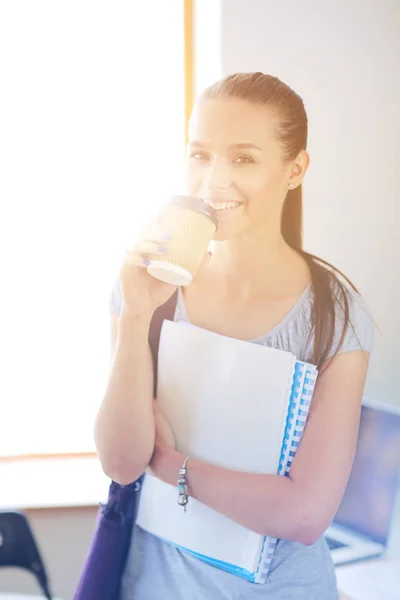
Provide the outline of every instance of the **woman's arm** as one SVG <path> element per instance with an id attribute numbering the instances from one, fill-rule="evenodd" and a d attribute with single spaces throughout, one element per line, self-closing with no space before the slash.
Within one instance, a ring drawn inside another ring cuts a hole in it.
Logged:
<path id="1" fill-rule="evenodd" d="M 148 339 L 151 316 L 134 316 L 123 311 L 119 317 L 111 316 L 111 344 L 112 366 L 106 391 L 96 418 L 94 434 L 97 452 L 104 472 L 111 478 L 123 485 L 131 482 L 138 478 L 145 470 L 153 452 L 155 436 L 155 428 L 153 408 L 153 365 Z"/>
<path id="2" fill-rule="evenodd" d="M 362 398 L 368 366 L 369 354 L 360 350 L 337 355 L 318 378 L 303 438 L 292 464 L 289 477 L 236 472 L 191 459 L 188 463 L 187 479 L 191 496 L 251 530 L 264 535 L 296 541 L 309 545 L 315 542 L 331 523 L 339 505 L 352 467 L 356 447 Z M 178 472 L 184 457 L 169 445 L 156 443 L 151 465 L 154 474 L 167 483 L 176 486 Z"/>

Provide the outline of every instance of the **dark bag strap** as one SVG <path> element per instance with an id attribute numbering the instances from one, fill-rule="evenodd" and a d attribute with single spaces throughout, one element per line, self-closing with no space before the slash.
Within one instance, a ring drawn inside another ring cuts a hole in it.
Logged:
<path id="1" fill-rule="evenodd" d="M 159 344 L 162 325 L 164 320 L 173 320 L 177 302 L 178 291 L 176 291 L 167 302 L 159 307 L 154 314 L 150 325 L 149 336 L 149 342 L 151 349 L 153 361 L 154 375 L 154 382 L 153 389 L 154 397 L 156 396 L 157 388 L 157 377 L 158 355 Z"/>

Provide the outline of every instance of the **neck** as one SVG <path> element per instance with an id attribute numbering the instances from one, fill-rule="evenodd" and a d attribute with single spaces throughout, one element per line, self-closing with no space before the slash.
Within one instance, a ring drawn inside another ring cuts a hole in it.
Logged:
<path id="1" fill-rule="evenodd" d="M 242 297 L 251 295 L 265 289 L 278 293 L 297 285 L 301 285 L 309 276 L 308 269 L 302 257 L 285 242 L 279 227 L 268 229 L 264 226 L 244 233 L 240 236 L 223 242 L 216 242 L 214 251 L 208 265 L 218 277 L 220 284 L 227 290 L 233 291 Z"/>

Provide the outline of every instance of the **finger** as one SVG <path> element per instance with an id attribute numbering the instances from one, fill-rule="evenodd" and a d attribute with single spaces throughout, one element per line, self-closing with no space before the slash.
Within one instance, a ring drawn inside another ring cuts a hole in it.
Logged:
<path id="1" fill-rule="evenodd" d="M 133 266 L 145 269 L 149 266 L 150 262 L 138 254 L 133 253 L 127 250 L 126 255 L 124 261 L 124 265 L 129 266 Z"/>
<path id="2" fill-rule="evenodd" d="M 162 243 L 156 242 L 145 241 L 141 240 L 135 244 L 132 250 L 133 253 L 144 255 L 149 254 L 153 254 L 162 255 L 167 253 L 167 248 L 166 244 L 160 245 Z"/>

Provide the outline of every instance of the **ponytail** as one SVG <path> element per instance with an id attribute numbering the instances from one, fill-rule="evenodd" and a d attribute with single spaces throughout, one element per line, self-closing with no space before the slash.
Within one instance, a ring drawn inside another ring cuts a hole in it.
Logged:
<path id="1" fill-rule="evenodd" d="M 348 293 L 338 274 L 358 293 L 358 291 L 352 283 L 342 272 L 326 261 L 314 255 L 303 250 L 302 185 L 288 191 L 282 210 L 281 225 L 282 234 L 286 242 L 304 258 L 309 267 L 312 280 L 313 300 L 310 337 L 314 333 L 314 341 L 311 362 L 321 368 L 331 351 L 335 333 L 336 312 L 335 307 L 337 303 L 344 313 L 344 325 L 338 346 L 335 350 L 335 356 L 343 343 L 350 322 Z"/>
<path id="2" fill-rule="evenodd" d="M 302 213 L 302 185 L 288 191 L 283 207 L 281 221 L 281 228 L 282 234 L 286 242 L 295 250 L 302 250 L 303 246 L 303 233 L 302 228 L 303 224 Z"/>

